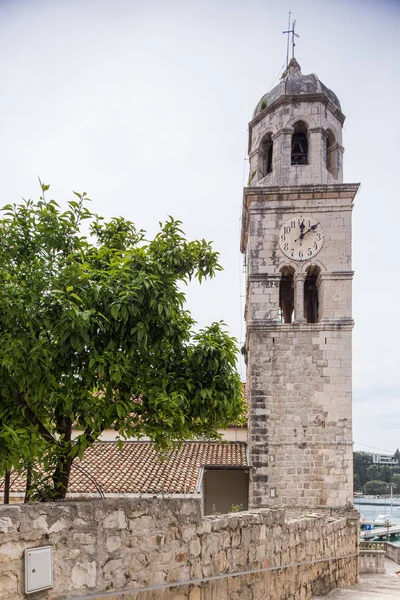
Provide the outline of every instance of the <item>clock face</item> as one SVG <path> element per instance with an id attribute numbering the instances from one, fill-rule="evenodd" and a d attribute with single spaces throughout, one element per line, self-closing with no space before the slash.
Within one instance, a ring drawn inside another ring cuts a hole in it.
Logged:
<path id="1" fill-rule="evenodd" d="M 289 258 L 296 261 L 305 261 L 310 259 L 316 255 L 322 248 L 324 241 L 324 236 L 320 222 L 314 218 L 308 216 L 298 215 L 294 215 L 283 224 L 279 232 L 279 246 L 282 252 Z"/>

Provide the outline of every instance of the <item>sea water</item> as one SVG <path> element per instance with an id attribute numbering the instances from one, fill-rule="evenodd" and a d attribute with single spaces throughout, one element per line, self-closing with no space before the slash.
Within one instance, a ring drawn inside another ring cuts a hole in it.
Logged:
<path id="1" fill-rule="evenodd" d="M 400 500 L 397 498 L 392 500 L 388 499 L 372 498 L 354 498 L 354 506 L 360 513 L 364 517 L 366 522 L 372 523 L 379 515 L 386 515 L 389 521 L 394 524 L 400 524 Z M 392 538 L 391 543 L 400 547 L 400 538 Z"/>

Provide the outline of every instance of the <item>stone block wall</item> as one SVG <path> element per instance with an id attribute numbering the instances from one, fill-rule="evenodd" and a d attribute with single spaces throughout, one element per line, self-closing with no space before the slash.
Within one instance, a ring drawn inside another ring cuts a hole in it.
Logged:
<path id="1" fill-rule="evenodd" d="M 249 415 L 249 450 L 251 458 L 253 483 L 250 487 L 250 504 L 254 506 L 297 507 L 319 508 L 344 507 L 352 498 L 351 329 L 342 328 L 335 331 L 322 325 L 298 324 L 265 329 L 254 329 L 249 337 L 248 394 L 250 398 Z"/>
<path id="2" fill-rule="evenodd" d="M 318 509 L 343 507 L 352 500 L 352 308 L 351 304 L 352 270 L 352 244 L 351 221 L 353 202 L 358 187 L 355 183 L 335 185 L 245 188 L 242 227 L 242 250 L 246 255 L 247 270 L 246 307 L 247 393 L 249 407 L 249 450 L 251 465 L 250 506 Z M 324 233 L 324 244 L 316 256 L 310 260 L 294 261 L 284 255 L 279 245 L 280 228 L 291 217 L 302 215 L 315 219 Z M 306 323 L 304 317 L 304 282 L 308 268 L 314 268 L 318 274 L 317 281 L 319 309 L 317 323 Z M 294 318 L 292 323 L 283 323 L 280 314 L 280 280 L 285 269 L 293 273 Z"/>
<path id="3" fill-rule="evenodd" d="M 342 518 L 306 517 L 285 522 L 283 510 L 264 510 L 210 517 L 202 517 L 201 500 L 109 499 L 83 502 L 69 502 L 56 504 L 17 505 L 0 508 L 0 596 L 2 600 L 18 600 L 24 598 L 23 553 L 25 549 L 49 544 L 53 546 L 54 562 L 54 588 L 31 595 L 35 600 L 77 598 L 121 598 L 136 600 L 253 600 L 308 600 L 313 594 L 324 593 L 335 587 L 347 587 L 358 580 L 358 527 Z"/>
<path id="4" fill-rule="evenodd" d="M 305 215 L 319 222 L 324 234 L 324 244 L 312 262 L 320 265 L 322 272 L 341 277 L 344 272 L 351 272 L 352 258 L 352 211 L 354 198 L 359 184 L 342 184 L 334 186 L 317 186 L 307 185 L 301 186 L 262 188 L 245 188 L 244 197 L 242 235 L 242 251 L 248 251 L 248 275 L 261 274 L 278 275 L 281 267 L 290 263 L 297 272 L 304 272 L 310 261 L 296 262 L 290 261 L 279 249 L 279 234 L 281 226 L 293 215 Z M 347 311 L 346 317 L 351 316 L 351 304 L 346 298 L 343 302 Z M 339 292 L 337 286 L 334 291 Z"/>

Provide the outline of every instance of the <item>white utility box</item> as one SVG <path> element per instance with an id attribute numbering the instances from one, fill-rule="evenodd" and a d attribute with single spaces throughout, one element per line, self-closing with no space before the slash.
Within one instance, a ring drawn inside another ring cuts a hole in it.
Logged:
<path id="1" fill-rule="evenodd" d="M 53 586 L 53 550 L 52 546 L 45 546 L 25 550 L 24 554 L 25 558 L 25 593 L 31 593 L 50 588 Z"/>

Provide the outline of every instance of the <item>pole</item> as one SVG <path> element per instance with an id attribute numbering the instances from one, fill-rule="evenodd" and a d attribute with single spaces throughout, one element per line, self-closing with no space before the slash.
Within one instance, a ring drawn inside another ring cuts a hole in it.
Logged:
<path id="1" fill-rule="evenodd" d="M 292 59 L 294 59 L 295 49 L 295 36 L 299 37 L 295 34 L 295 30 L 296 20 L 293 21 L 292 30 Z"/>
<path id="2" fill-rule="evenodd" d="M 373 514 L 372 518 L 374 522 L 375 516 L 375 500 L 376 496 L 374 496 L 373 499 Z"/>
<path id="3" fill-rule="evenodd" d="M 391 497 L 391 504 L 390 517 L 392 522 L 392 516 L 393 506 L 392 502 L 393 504 L 393 487 L 392 483 L 390 483 Z"/>
<path id="4" fill-rule="evenodd" d="M 289 59 L 289 37 L 291 18 L 291 11 L 289 11 L 288 28 L 287 46 L 286 66 L 286 68 L 288 67 Z"/>

